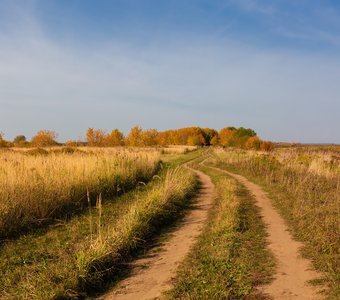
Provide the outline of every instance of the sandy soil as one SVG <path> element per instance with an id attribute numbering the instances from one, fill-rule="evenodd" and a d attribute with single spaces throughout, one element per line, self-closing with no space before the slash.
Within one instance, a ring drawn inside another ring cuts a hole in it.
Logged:
<path id="1" fill-rule="evenodd" d="M 213 184 L 208 176 L 199 171 L 194 170 L 202 183 L 202 187 L 198 195 L 193 208 L 185 217 L 183 221 L 173 230 L 170 236 L 163 245 L 156 249 L 147 257 L 136 260 L 133 264 L 133 270 L 131 276 L 120 282 L 116 288 L 103 296 L 99 299 L 111 300 L 116 299 L 134 300 L 153 299 L 161 297 L 162 293 L 171 288 L 171 280 L 176 274 L 176 270 L 179 263 L 184 260 L 185 256 L 187 255 L 197 239 L 207 218 L 208 211 L 211 206 L 215 194 Z"/>
<path id="2" fill-rule="evenodd" d="M 308 281 L 319 277 L 321 275 L 314 271 L 310 261 L 301 257 L 299 249 L 303 246 L 300 242 L 294 241 L 284 221 L 272 205 L 270 200 L 262 189 L 257 185 L 249 181 L 245 177 L 216 168 L 210 167 L 223 172 L 235 178 L 250 190 L 256 199 L 258 205 L 261 209 L 263 220 L 267 225 L 268 239 L 268 246 L 273 253 L 277 261 L 277 267 L 274 281 L 271 284 L 261 287 L 261 291 L 275 299 L 306 299 L 310 300 L 317 299 L 324 299 L 319 293 L 321 291 L 316 287 L 308 284 Z"/>

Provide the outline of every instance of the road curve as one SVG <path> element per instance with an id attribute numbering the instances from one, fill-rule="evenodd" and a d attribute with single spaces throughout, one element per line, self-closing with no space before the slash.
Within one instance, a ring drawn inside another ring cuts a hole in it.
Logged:
<path id="1" fill-rule="evenodd" d="M 171 233 L 170 237 L 155 251 L 147 257 L 136 260 L 133 264 L 133 270 L 131 276 L 121 281 L 116 288 L 99 298 L 103 300 L 142 300 L 160 298 L 163 292 L 172 288 L 171 280 L 176 274 L 178 264 L 183 261 L 196 241 L 208 216 L 208 212 L 212 204 L 215 194 L 214 186 L 209 177 L 198 170 L 192 169 L 198 176 L 202 186 L 196 198 L 193 202 L 193 207 Z"/>
<path id="2" fill-rule="evenodd" d="M 303 244 L 293 239 L 283 219 L 271 204 L 271 201 L 261 187 L 253 183 L 244 177 L 212 166 L 205 165 L 212 169 L 222 172 L 234 178 L 246 187 L 252 193 L 256 200 L 257 204 L 260 208 L 262 217 L 264 222 L 267 226 L 268 239 L 268 246 L 274 255 L 277 261 L 277 265 L 275 277 L 272 283 L 261 287 L 260 290 L 274 299 L 284 299 L 314 300 L 323 299 L 318 288 L 309 284 L 308 281 L 318 278 L 320 274 L 313 270 L 311 262 L 300 255 L 300 250 Z"/>

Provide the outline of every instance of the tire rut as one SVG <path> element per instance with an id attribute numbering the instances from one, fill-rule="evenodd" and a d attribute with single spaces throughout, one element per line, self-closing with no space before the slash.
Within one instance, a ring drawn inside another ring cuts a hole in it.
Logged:
<path id="1" fill-rule="evenodd" d="M 236 179 L 248 189 L 252 193 L 256 200 L 257 205 L 260 207 L 263 220 L 267 227 L 267 231 L 268 235 L 267 239 L 269 248 L 275 256 L 277 264 L 276 273 L 273 282 L 258 289 L 274 299 L 288 299 L 313 300 L 324 299 L 320 293 L 321 289 L 308 283 L 311 280 L 319 278 L 323 275 L 314 270 L 310 260 L 301 257 L 300 251 L 303 244 L 293 239 L 283 219 L 272 205 L 271 201 L 261 187 L 253 183 L 244 177 L 212 166 L 205 165 L 205 166 L 224 173 Z"/>
<path id="2" fill-rule="evenodd" d="M 123 280 L 112 290 L 98 299 L 111 300 L 117 299 L 122 300 L 130 300 L 135 299 L 142 300 L 160 298 L 163 292 L 172 288 L 171 280 L 176 274 L 178 264 L 183 261 L 196 241 L 208 216 L 208 212 L 212 204 L 215 194 L 214 186 L 209 176 L 197 170 L 187 167 L 197 174 L 202 185 L 199 192 L 194 201 L 193 207 L 171 233 L 167 240 L 161 246 L 157 248 L 147 257 L 139 259 L 132 263 L 132 274 L 127 278 Z"/>

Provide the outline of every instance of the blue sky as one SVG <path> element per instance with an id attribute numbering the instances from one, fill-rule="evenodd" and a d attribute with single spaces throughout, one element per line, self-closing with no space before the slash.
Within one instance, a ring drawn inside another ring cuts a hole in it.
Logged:
<path id="1" fill-rule="evenodd" d="M 5 138 L 11 139 L 18 134 L 24 134 L 29 138 L 40 129 L 56 130 L 61 140 L 82 138 L 88 127 L 107 129 L 118 128 L 126 132 L 137 123 L 144 128 L 168 129 L 195 125 L 219 129 L 228 125 L 251 127 L 263 138 L 278 141 L 340 143 L 340 1 L 332 0 L 100 0 L 0 0 L 0 131 L 5 132 Z"/>

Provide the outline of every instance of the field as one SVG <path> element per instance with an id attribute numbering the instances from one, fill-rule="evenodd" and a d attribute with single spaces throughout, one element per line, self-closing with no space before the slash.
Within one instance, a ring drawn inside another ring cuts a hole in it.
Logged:
<path id="1" fill-rule="evenodd" d="M 116 147 L 112 148 L 86 147 L 12 148 L 0 151 L 0 274 L 0 299 L 72 299 L 93 298 L 104 294 L 103 299 L 120 299 L 119 295 L 136 298 L 136 288 L 148 286 L 151 276 L 155 276 L 154 290 L 170 299 L 267 299 L 272 294 L 270 289 L 280 268 L 280 258 L 272 247 L 271 229 L 258 196 L 252 189 L 252 184 L 263 188 L 294 238 L 303 243 L 303 255 L 318 273 L 313 279 L 313 284 L 301 289 L 301 293 L 321 293 L 323 298 L 336 299 L 339 295 L 339 253 L 340 147 L 278 147 L 271 152 L 217 147 L 201 148 L 185 146 L 165 147 Z M 175 245 L 177 254 L 182 255 L 180 260 L 157 265 L 157 261 L 164 260 L 175 236 L 177 243 L 192 245 L 186 251 Z M 193 217 L 199 203 L 204 197 L 210 197 L 206 215 L 197 220 Z M 173 280 L 167 290 L 162 290 L 163 282 L 156 280 L 167 272 Z M 195 239 L 190 229 L 187 236 L 179 231 L 187 226 L 197 226 Z M 213 192 L 205 187 L 207 178 L 212 182 Z M 135 270 L 140 260 L 143 267 Z M 287 276 L 295 276 L 288 271 Z"/>
<path id="2" fill-rule="evenodd" d="M 326 274 L 324 279 L 334 295 L 339 295 L 339 279 L 340 257 L 339 249 L 340 241 L 339 223 L 340 217 L 340 148 L 335 146 L 331 147 L 298 147 L 278 148 L 270 153 L 229 149 L 215 149 L 212 160 L 213 164 L 244 175 L 263 186 L 269 194 L 274 204 L 280 211 L 290 225 L 290 229 L 296 238 L 304 242 L 303 254 L 313 260 L 315 267 Z"/>
<path id="3" fill-rule="evenodd" d="M 95 204 L 97 198 L 100 194 L 103 198 L 116 195 L 135 186 L 141 181 L 149 181 L 158 169 L 159 157 L 156 153 L 150 152 L 143 153 L 122 151 L 102 152 L 103 151 L 87 152 L 80 150 L 72 152 L 52 150 L 50 153 L 43 149 L 24 152 L 10 151 L 0 152 L 0 197 L 1 201 L 0 212 L 0 238 L 5 238 L 11 235 L 17 234 L 21 231 L 44 223 L 52 219 L 63 218 L 82 210 L 86 206 Z"/>

